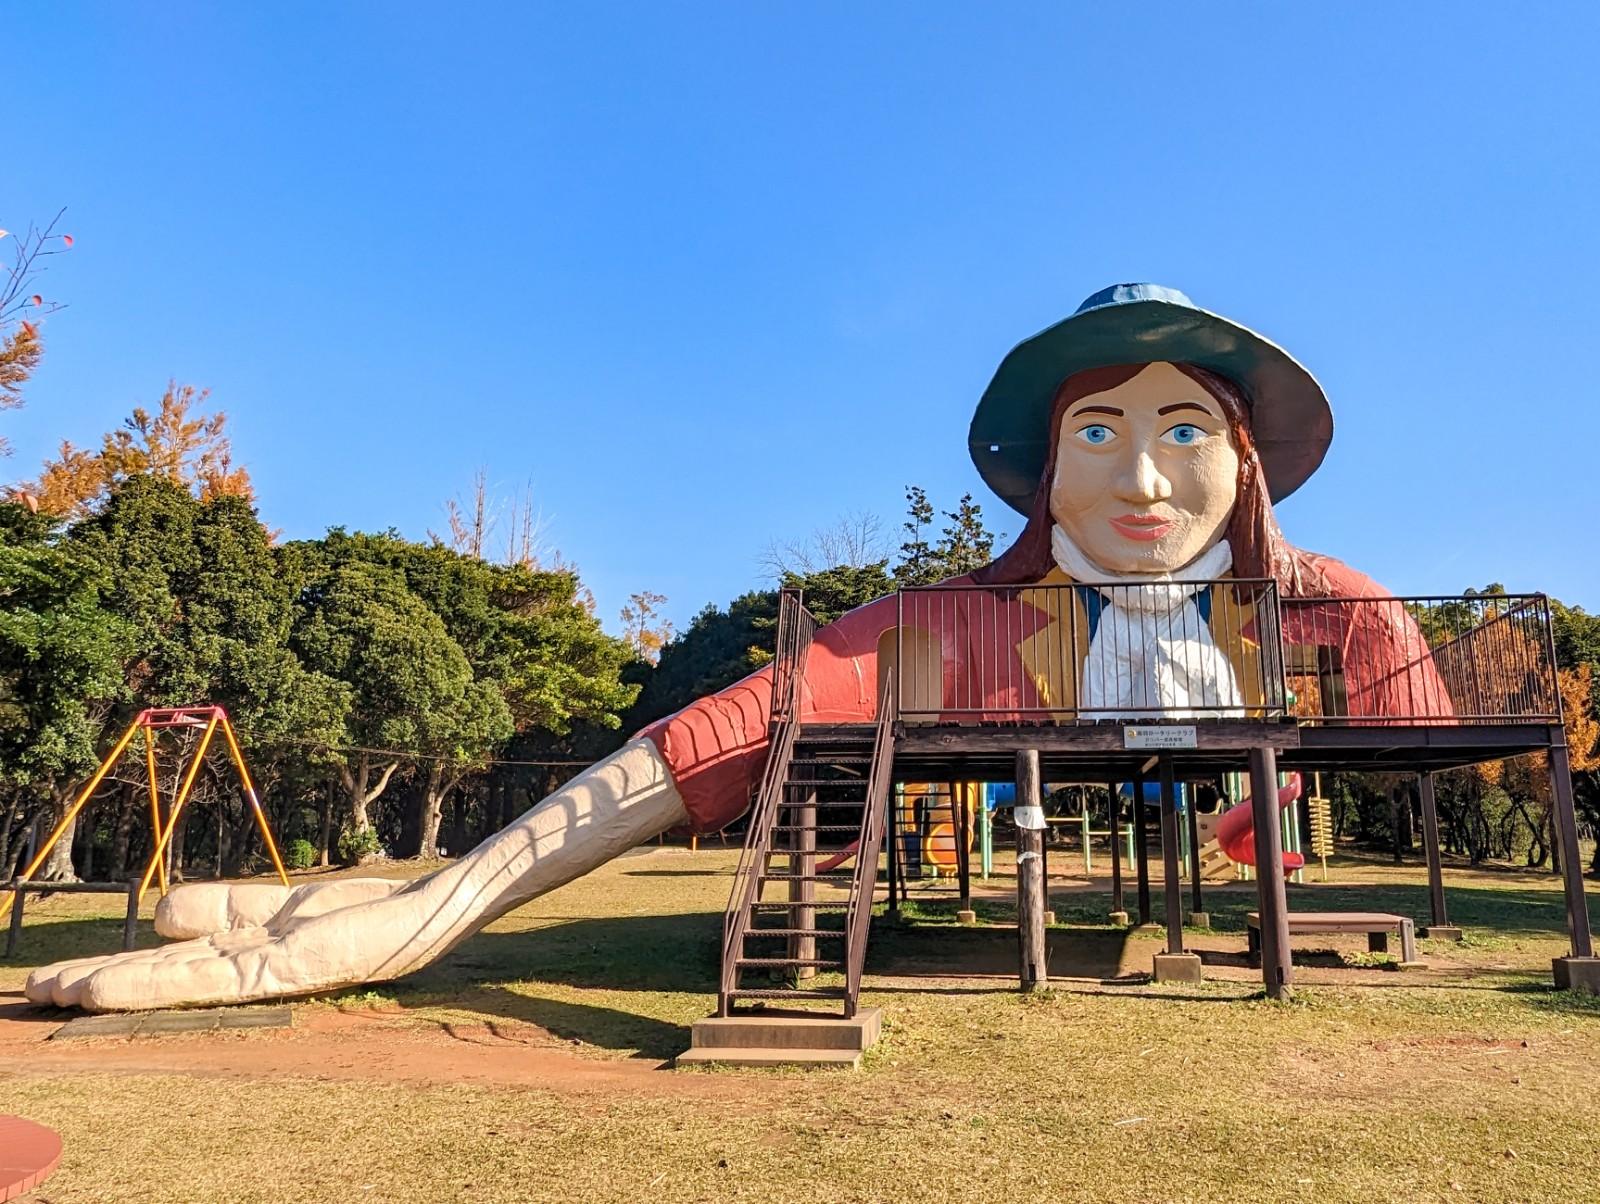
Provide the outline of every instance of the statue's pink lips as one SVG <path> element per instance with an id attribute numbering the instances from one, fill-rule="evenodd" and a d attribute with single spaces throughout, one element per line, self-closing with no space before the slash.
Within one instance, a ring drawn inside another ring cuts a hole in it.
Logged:
<path id="1" fill-rule="evenodd" d="M 1126 537 L 1137 541 L 1148 542 L 1157 540 L 1167 533 L 1173 525 L 1171 521 L 1152 515 L 1125 514 L 1111 518 L 1110 523 L 1118 532 Z"/>

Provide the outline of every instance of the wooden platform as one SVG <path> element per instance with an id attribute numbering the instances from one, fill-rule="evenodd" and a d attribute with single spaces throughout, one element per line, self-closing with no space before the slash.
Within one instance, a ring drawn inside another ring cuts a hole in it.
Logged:
<path id="1" fill-rule="evenodd" d="M 741 1067 L 762 1066 L 797 1066 L 858 1068 L 864 1051 L 875 1044 L 881 1032 L 881 1009 L 867 1008 L 850 1018 L 796 1010 L 763 1009 L 726 1017 L 711 1017 L 695 1022 L 691 1031 L 691 1048 L 674 1060 L 676 1065 L 711 1064 Z"/>

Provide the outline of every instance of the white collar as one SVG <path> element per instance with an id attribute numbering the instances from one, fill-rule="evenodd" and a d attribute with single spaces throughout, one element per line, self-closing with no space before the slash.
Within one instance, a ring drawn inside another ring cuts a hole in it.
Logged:
<path id="1" fill-rule="evenodd" d="M 1232 565 L 1231 547 L 1226 539 L 1220 540 L 1179 570 L 1140 574 L 1120 574 L 1109 572 L 1090 560 L 1058 523 L 1052 528 L 1051 547 L 1053 558 L 1060 569 L 1076 582 L 1089 585 L 1144 586 L 1139 590 L 1121 589 L 1112 591 L 1110 599 L 1114 605 L 1129 609 L 1147 609 L 1164 608 L 1192 595 L 1200 587 L 1190 584 L 1174 586 L 1173 581 L 1193 582 L 1215 580 L 1228 572 Z"/>

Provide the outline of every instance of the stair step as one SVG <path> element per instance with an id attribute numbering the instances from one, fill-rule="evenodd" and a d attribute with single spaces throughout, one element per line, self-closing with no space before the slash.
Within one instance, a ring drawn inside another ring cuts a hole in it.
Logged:
<path id="1" fill-rule="evenodd" d="M 789 778 L 784 783 L 785 788 L 816 787 L 846 787 L 861 788 L 869 785 L 867 779 L 859 776 L 839 779 L 797 778 Z M 838 805 L 825 801 L 818 805 Z"/>
<path id="2" fill-rule="evenodd" d="M 858 1068 L 862 1059 L 862 1051 L 817 1049 L 766 1049 L 735 1047 L 698 1047 L 677 1055 L 675 1065 L 714 1064 L 735 1067 L 814 1066 L 821 1067 Z"/>
<path id="3" fill-rule="evenodd" d="M 822 910 L 845 910 L 851 905 L 845 901 L 800 901 L 756 901 L 751 904 L 753 909 L 769 910 L 790 909 L 798 907 L 809 907 Z"/>
<path id="4" fill-rule="evenodd" d="M 781 824 L 772 826 L 771 831 L 776 832 L 859 832 L 860 824 L 815 824 L 811 825 L 789 824 Z"/>
<path id="5" fill-rule="evenodd" d="M 762 958 L 741 957 L 736 960 L 736 965 L 743 967 L 774 968 L 787 967 L 810 967 L 822 969 L 843 969 L 844 962 L 836 959 L 820 958 Z"/>
<path id="6" fill-rule="evenodd" d="M 799 874 L 783 872 L 769 872 L 762 875 L 763 881 L 813 882 L 847 884 L 854 881 L 854 874 Z"/>
<path id="7" fill-rule="evenodd" d="M 791 765 L 816 765 L 826 767 L 833 767 L 850 764 L 870 765 L 873 758 L 869 756 L 842 755 L 826 757 L 806 757 L 796 756 L 791 758 Z"/>
<path id="8" fill-rule="evenodd" d="M 811 937 L 819 939 L 843 939 L 847 934 L 841 929 L 766 928 L 751 927 L 743 930 L 744 937 Z"/>
<path id="9" fill-rule="evenodd" d="M 764 999 L 843 999 L 847 995 L 844 987 L 819 987 L 810 989 L 782 988 L 771 988 L 753 989 L 739 988 L 728 993 L 730 998 Z"/>

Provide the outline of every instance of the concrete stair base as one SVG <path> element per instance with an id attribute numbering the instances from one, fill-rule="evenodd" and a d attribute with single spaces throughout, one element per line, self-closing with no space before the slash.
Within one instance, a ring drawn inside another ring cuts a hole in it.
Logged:
<path id="1" fill-rule="evenodd" d="M 836 1050 L 803 1050 L 759 1049 L 732 1047 L 697 1047 L 686 1051 L 675 1058 L 674 1064 L 678 1066 L 713 1064 L 734 1067 L 769 1067 L 790 1066 L 859 1068 L 863 1055 L 862 1051 Z"/>
<path id="2" fill-rule="evenodd" d="M 766 1009 L 725 1017 L 711 1017 L 695 1022 L 691 1030 L 691 1049 L 675 1058 L 675 1065 L 716 1064 L 732 1066 L 796 1066 L 859 1067 L 863 1052 L 875 1044 L 881 1032 L 881 1009 L 863 1009 L 852 1019 L 802 1011 Z"/>

